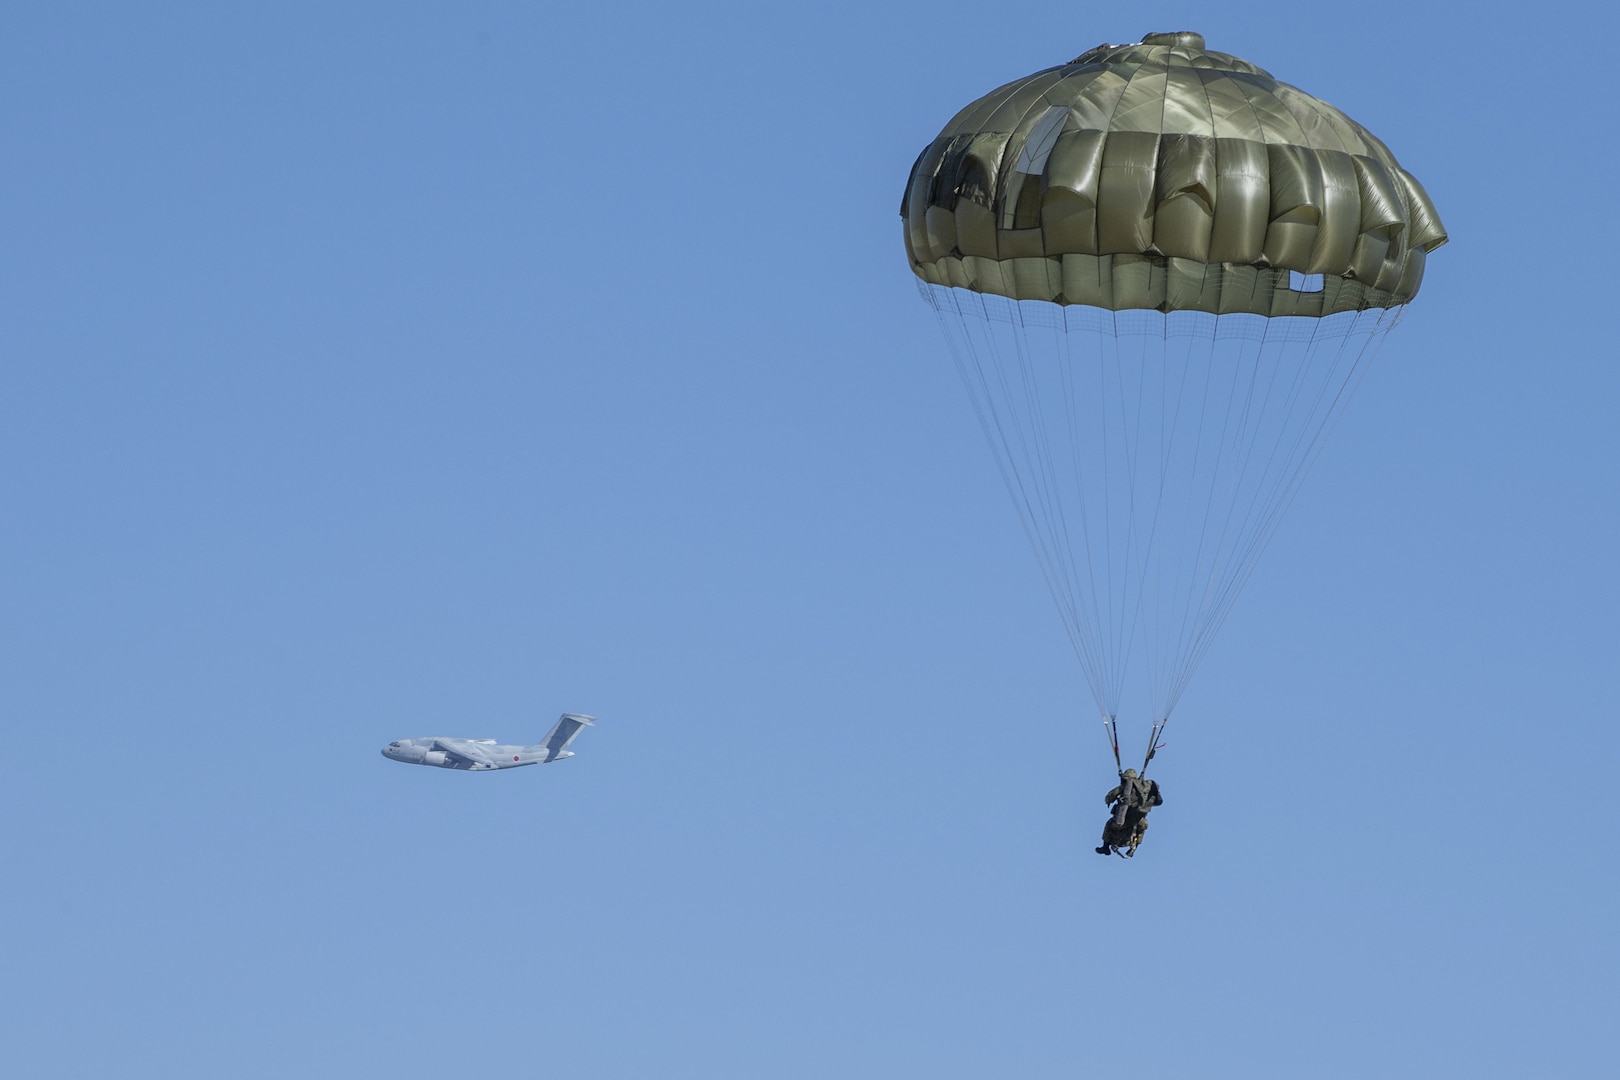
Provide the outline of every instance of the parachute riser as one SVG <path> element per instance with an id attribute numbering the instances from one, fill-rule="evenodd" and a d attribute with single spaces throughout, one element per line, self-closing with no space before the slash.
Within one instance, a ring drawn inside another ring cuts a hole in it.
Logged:
<path id="1" fill-rule="evenodd" d="M 1158 750 L 1162 748 L 1159 740 L 1168 722 L 1168 716 L 1156 722 L 1153 726 L 1143 764 L 1139 774 L 1145 777 L 1148 765 L 1154 758 Z"/>

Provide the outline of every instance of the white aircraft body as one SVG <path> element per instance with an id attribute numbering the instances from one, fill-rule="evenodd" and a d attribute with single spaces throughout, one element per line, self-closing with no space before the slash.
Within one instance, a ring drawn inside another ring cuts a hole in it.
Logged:
<path id="1" fill-rule="evenodd" d="M 380 750 L 384 756 L 399 762 L 470 771 L 501 769 L 551 762 L 574 756 L 567 747 L 584 727 L 593 725 L 596 717 L 565 712 L 540 743 L 532 745 L 499 745 L 492 739 L 475 740 L 443 737 L 429 737 L 397 740 Z"/>

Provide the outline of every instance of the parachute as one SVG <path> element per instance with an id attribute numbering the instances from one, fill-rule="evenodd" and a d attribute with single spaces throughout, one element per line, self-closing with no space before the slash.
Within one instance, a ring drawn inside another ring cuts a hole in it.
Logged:
<path id="1" fill-rule="evenodd" d="M 1421 285 L 1426 255 L 1448 240 L 1429 196 L 1380 141 L 1340 111 L 1237 57 L 1207 50 L 1200 34 L 1180 32 L 1097 49 L 994 90 L 958 113 L 914 163 L 901 208 L 909 264 L 938 320 L 1106 727 L 1118 765 L 1118 716 L 1138 715 L 1152 723 L 1147 757 L 1374 354 Z"/>

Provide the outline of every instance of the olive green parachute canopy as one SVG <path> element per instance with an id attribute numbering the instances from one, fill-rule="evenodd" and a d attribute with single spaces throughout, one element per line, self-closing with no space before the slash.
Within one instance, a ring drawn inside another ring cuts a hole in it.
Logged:
<path id="1" fill-rule="evenodd" d="M 1008 297 L 1105 308 L 1311 316 L 1403 305 L 1419 291 L 1426 253 L 1446 242 L 1446 233 L 1426 192 L 1376 137 L 1336 109 L 1234 56 L 1206 50 L 1200 34 L 1149 34 L 1140 44 L 1099 46 L 1066 64 L 1011 82 L 964 108 L 922 153 L 913 168 L 901 209 L 911 267 L 926 282 Z"/>

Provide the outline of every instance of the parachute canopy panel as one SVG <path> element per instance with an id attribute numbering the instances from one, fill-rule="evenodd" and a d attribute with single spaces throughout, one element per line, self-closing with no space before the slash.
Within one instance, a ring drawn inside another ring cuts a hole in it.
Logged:
<path id="1" fill-rule="evenodd" d="M 1151 34 L 1138 44 L 1098 47 L 1065 64 L 1007 84 L 964 108 L 915 161 L 901 208 L 911 269 L 925 282 L 1007 297 L 1105 308 L 1306 316 L 1402 306 L 1421 285 L 1425 255 L 1447 241 L 1446 233 L 1426 192 L 1378 139 L 1337 109 L 1239 58 L 1205 49 L 1201 35 Z M 1303 274 L 1311 277 L 1310 290 L 1294 288 Z"/>

